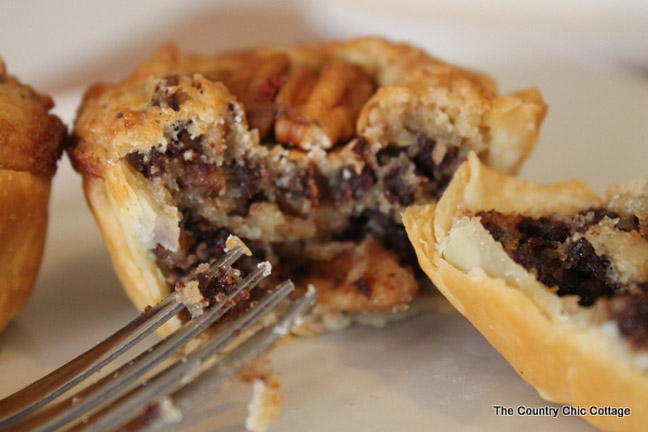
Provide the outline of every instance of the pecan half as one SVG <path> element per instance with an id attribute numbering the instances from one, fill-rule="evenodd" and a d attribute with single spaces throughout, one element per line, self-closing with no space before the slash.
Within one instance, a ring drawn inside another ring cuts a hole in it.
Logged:
<path id="1" fill-rule="evenodd" d="M 278 142 L 294 145 L 307 150 L 316 143 L 325 148 L 329 148 L 339 141 L 351 139 L 355 133 L 355 124 L 361 108 L 374 92 L 374 85 L 368 75 L 361 68 L 340 60 L 333 60 L 324 67 L 318 77 L 312 69 L 305 67 L 288 77 L 287 81 L 280 89 L 275 100 L 279 108 L 279 114 L 275 124 L 275 137 Z"/>
<path id="2" fill-rule="evenodd" d="M 224 79 L 224 83 L 229 90 L 244 106 L 249 127 L 258 129 L 261 138 L 266 138 L 271 132 L 277 108 L 273 101 L 279 89 L 286 79 L 290 64 L 288 56 L 283 53 L 278 53 L 263 57 L 251 57 L 244 68 L 237 68 Z"/>
<path id="3" fill-rule="evenodd" d="M 245 67 L 235 67 L 223 76 L 214 76 L 209 78 L 223 81 L 230 91 L 244 105 L 249 127 L 258 129 L 260 138 L 264 139 L 271 135 L 274 127 L 274 134 L 277 142 L 307 149 L 316 144 L 328 149 L 339 141 L 351 139 L 355 134 L 355 124 L 360 111 L 375 89 L 372 80 L 362 69 L 342 60 L 333 60 L 318 71 L 307 65 L 294 71 L 290 71 L 290 60 L 285 53 L 275 53 L 270 55 L 246 57 Z"/>

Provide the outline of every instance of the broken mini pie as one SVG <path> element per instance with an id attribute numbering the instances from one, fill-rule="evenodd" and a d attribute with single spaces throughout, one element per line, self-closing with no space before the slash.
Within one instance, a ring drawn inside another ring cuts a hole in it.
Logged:
<path id="1" fill-rule="evenodd" d="M 342 42 L 256 50 L 212 56 L 184 55 L 174 46 L 165 47 L 120 84 L 96 85 L 87 90 L 75 123 L 74 142 L 69 151 L 76 169 L 83 175 L 86 196 L 109 247 L 117 272 L 132 299 L 140 309 L 163 298 L 177 282 L 194 279 L 201 263 L 210 262 L 223 253 L 225 241 L 231 234 L 239 237 L 249 246 L 257 260 L 270 260 L 275 279 L 292 278 L 298 286 L 315 285 L 319 299 L 315 315 L 335 317 L 406 309 L 419 292 L 418 264 L 401 222 L 401 212 L 412 204 L 437 202 L 458 166 L 472 150 L 489 166 L 514 174 L 534 146 L 545 110 L 540 94 L 532 89 L 499 97 L 490 78 L 442 62 L 413 47 L 371 37 Z M 199 286 L 207 298 L 232 288 L 211 279 Z"/>
<path id="2" fill-rule="evenodd" d="M 503 355 L 523 378 L 537 389 L 542 397 L 551 401 L 585 407 L 589 414 L 590 407 L 630 408 L 632 415 L 587 415 L 586 420 L 603 429 L 618 431 L 643 431 L 648 421 L 648 245 L 648 178 L 608 189 L 602 200 L 580 181 L 549 185 L 539 185 L 509 177 L 482 164 L 474 154 L 468 160 L 460 167 L 438 204 L 414 206 L 405 211 L 404 222 L 422 268 L 445 296 Z"/>

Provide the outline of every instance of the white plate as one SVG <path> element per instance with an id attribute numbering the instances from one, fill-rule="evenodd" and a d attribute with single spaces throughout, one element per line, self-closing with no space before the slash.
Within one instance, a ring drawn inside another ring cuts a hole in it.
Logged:
<path id="1" fill-rule="evenodd" d="M 3 38 L 0 52 L 4 52 L 10 70 L 30 80 L 36 87 L 53 93 L 57 103 L 56 113 L 71 123 L 83 87 L 98 79 L 117 79 L 164 41 L 175 40 L 204 52 L 255 44 L 379 34 L 419 44 L 440 57 L 491 73 L 506 91 L 527 86 L 539 86 L 550 107 L 539 146 L 521 175 L 540 182 L 582 177 L 600 191 L 608 183 L 626 181 L 646 174 L 648 123 L 648 76 L 639 72 L 647 49 L 644 27 L 636 27 L 646 16 L 639 2 L 629 2 L 612 19 L 605 10 L 593 8 L 588 15 L 605 31 L 599 32 L 578 20 L 578 2 L 568 2 L 560 21 L 547 9 L 526 11 L 513 7 L 504 18 L 481 7 L 479 16 L 446 3 L 435 8 L 421 3 L 399 8 L 392 2 L 330 2 L 325 10 L 311 3 L 240 7 L 233 4 L 155 2 L 156 8 L 135 7 L 126 2 L 82 2 L 66 12 L 45 1 L 32 7 L 15 5 L 0 20 Z M 495 417 L 493 405 L 541 407 L 547 405 L 460 315 L 437 313 L 412 318 L 381 329 L 357 328 L 312 339 L 297 339 L 276 349 L 272 356 L 283 377 L 284 409 L 271 430 L 302 431 L 356 430 L 361 431 L 424 430 L 536 430 L 575 431 L 592 429 L 578 418 Z M 66 160 L 60 166 L 53 189 L 47 247 L 35 294 L 24 312 L 0 335 L 0 397 L 9 394 L 86 349 L 136 314 L 113 272 L 104 244 L 82 197 L 80 182 Z M 234 384 L 197 413 L 171 429 L 232 431 L 242 429 L 250 388 Z M 27 13 L 41 30 L 20 24 Z M 518 4 L 502 0 L 496 3 L 501 9 Z"/>

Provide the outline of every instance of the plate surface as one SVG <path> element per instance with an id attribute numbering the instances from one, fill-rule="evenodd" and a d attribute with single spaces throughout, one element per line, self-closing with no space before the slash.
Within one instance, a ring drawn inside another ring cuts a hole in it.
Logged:
<path id="1" fill-rule="evenodd" d="M 136 6 L 121 0 L 108 2 L 32 2 L 11 2 L 0 17 L 1 49 L 10 71 L 55 97 L 58 114 L 70 125 L 84 88 L 93 81 L 118 79 L 165 41 L 175 40 L 185 47 L 204 52 L 226 50 L 261 43 L 285 43 L 368 34 L 378 34 L 420 45 L 441 58 L 488 72 L 497 79 L 503 91 L 532 86 L 539 87 L 550 107 L 538 147 L 520 175 L 543 183 L 581 176 L 600 192 L 606 184 L 627 181 L 647 174 L 648 100 L 647 41 L 646 9 L 640 1 L 593 7 L 584 15 L 578 13 L 583 2 L 547 2 L 546 8 L 523 9 L 518 3 L 501 0 L 494 4 L 501 14 L 483 8 L 472 11 L 468 2 L 408 3 L 389 1 L 363 2 L 329 1 L 325 9 L 313 2 L 262 3 L 142 1 Z M 280 431 L 319 431 L 342 430 L 375 431 L 414 430 L 512 431 L 519 430 L 587 431 L 593 429 L 579 418 L 495 417 L 493 405 L 542 407 L 547 405 L 460 314 L 438 312 L 411 318 L 381 329 L 356 328 L 311 339 L 297 339 L 278 347 L 271 356 L 283 378 L 284 410 L 270 429 Z M 50 226 L 44 260 L 35 293 L 27 308 L 0 336 L 0 397 L 5 396 L 80 353 L 137 314 L 119 286 L 103 242 L 81 194 L 80 180 L 65 159 L 55 179 L 50 210 Z M 234 383 L 208 405 L 169 430 L 224 431 L 242 430 L 251 389 Z M 40 30 L 21 24 L 27 14 Z"/>

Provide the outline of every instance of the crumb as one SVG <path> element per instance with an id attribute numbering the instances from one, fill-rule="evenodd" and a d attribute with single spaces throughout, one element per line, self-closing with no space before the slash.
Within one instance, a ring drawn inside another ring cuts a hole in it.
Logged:
<path id="1" fill-rule="evenodd" d="M 183 417 L 182 412 L 176 407 L 171 398 L 167 397 L 162 397 L 159 402 L 159 411 L 160 415 L 158 421 L 164 424 L 175 423 L 179 422 Z"/>
<path id="2" fill-rule="evenodd" d="M 194 280 L 195 281 L 183 282 L 177 282 L 175 286 L 176 293 L 178 292 L 180 301 L 184 304 L 193 317 L 200 316 L 203 312 L 205 307 L 209 306 L 209 301 L 204 297 L 200 291 L 198 282 Z"/>
<path id="3" fill-rule="evenodd" d="M 143 417 L 142 422 L 143 422 L 142 426 L 150 426 L 154 428 L 158 428 L 172 423 L 176 423 L 182 420 L 183 416 L 182 412 L 177 408 L 170 397 L 164 396 L 157 401 L 146 406 L 142 414 Z"/>
<path id="4" fill-rule="evenodd" d="M 238 246 L 242 248 L 244 250 L 244 254 L 247 256 L 252 256 L 252 253 L 245 243 L 237 236 L 233 235 L 229 235 L 226 240 L 225 246 L 227 250 L 231 250 Z"/>
<path id="5" fill-rule="evenodd" d="M 253 382 L 253 396 L 248 408 L 248 416 L 246 419 L 246 428 L 251 431 L 257 432 L 261 432 L 265 431 L 270 423 L 279 413 L 283 404 L 283 400 L 280 392 L 281 380 L 279 374 L 275 372 L 269 359 L 262 358 L 254 361 L 239 370 L 239 377 L 245 382 Z"/>

